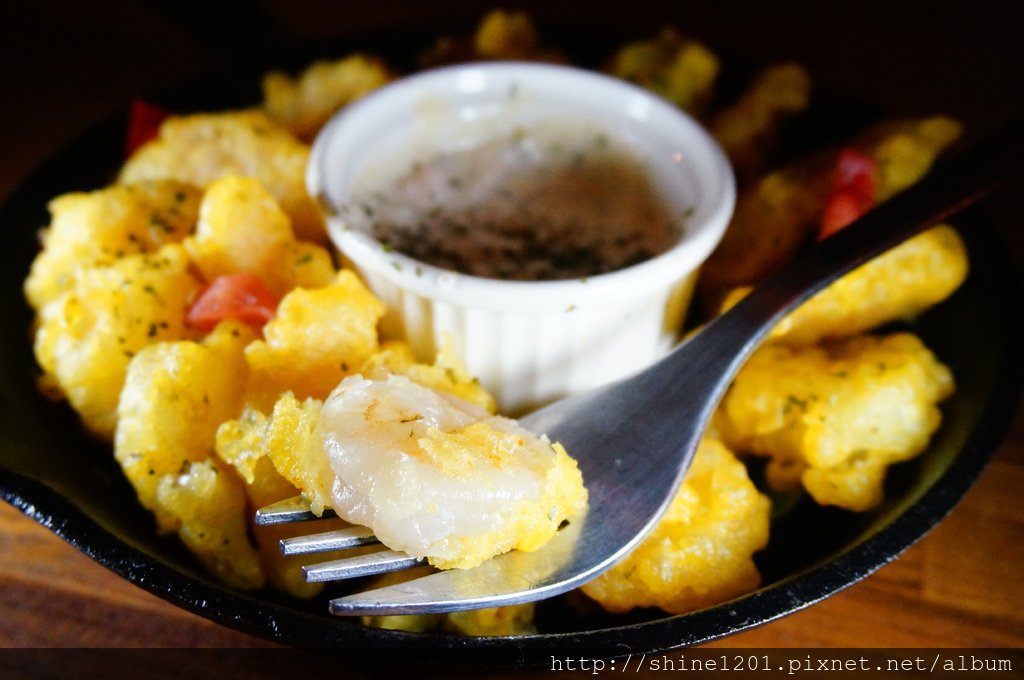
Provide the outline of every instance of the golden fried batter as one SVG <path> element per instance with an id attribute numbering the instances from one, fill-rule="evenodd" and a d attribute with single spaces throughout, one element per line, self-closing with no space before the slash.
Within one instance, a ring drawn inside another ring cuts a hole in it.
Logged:
<path id="1" fill-rule="evenodd" d="M 637 607 L 657 607 L 674 614 L 684 613 L 722 602 L 757 588 L 760 578 L 751 556 L 768 543 L 770 503 L 753 485 L 743 464 L 717 440 L 705 439 L 698 449 L 690 469 L 669 508 L 651 534 L 622 562 L 582 587 L 582 591 L 610 611 L 621 612 Z"/>
<path id="2" fill-rule="evenodd" d="M 887 465 L 911 458 L 922 452 L 942 419 L 937 404 L 953 392 L 953 374 L 911 333 L 899 333 L 885 337 L 859 336 L 805 348 L 774 344 L 760 348 L 742 368 L 719 408 L 717 428 L 725 443 L 734 449 L 771 457 L 768 473 L 769 483 L 778 488 L 790 487 L 800 482 L 818 502 L 858 511 L 869 509 L 882 501 L 882 483 Z"/>
<path id="3" fill-rule="evenodd" d="M 216 180 L 229 175 L 256 177 L 274 196 L 281 207 L 290 216 L 295 235 L 304 240 L 326 243 L 326 232 L 315 203 L 307 194 L 305 186 L 305 171 L 310 148 L 260 110 L 240 111 L 173 116 L 162 122 L 158 138 L 143 145 L 126 162 L 119 175 L 118 183 L 127 184 L 148 180 L 170 178 L 205 188 Z"/>

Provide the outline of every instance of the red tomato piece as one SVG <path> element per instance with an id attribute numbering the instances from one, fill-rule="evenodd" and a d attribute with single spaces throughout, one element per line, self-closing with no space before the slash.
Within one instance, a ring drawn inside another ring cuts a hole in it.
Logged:
<path id="1" fill-rule="evenodd" d="M 854 221 L 866 212 L 870 205 L 865 207 L 855 194 L 849 191 L 831 195 L 823 212 L 819 234 L 819 240 L 825 239 Z"/>
<path id="2" fill-rule="evenodd" d="M 840 230 L 867 212 L 875 203 L 876 186 L 875 177 L 877 166 L 875 160 L 853 149 L 842 149 L 837 159 L 832 188 L 826 201 L 822 216 L 818 239 L 823 239 Z"/>
<path id="3" fill-rule="evenodd" d="M 833 188 L 855 188 L 860 190 L 869 188 L 873 194 L 873 176 L 877 168 L 877 164 L 874 159 L 850 148 L 843 148 L 839 153 L 836 164 Z"/>
<path id="4" fill-rule="evenodd" d="M 261 280 L 248 273 L 218 276 L 203 292 L 187 311 L 186 324 L 208 333 L 221 321 L 228 319 L 238 320 L 260 329 L 264 324 L 273 319 L 276 313 L 277 301 Z"/>
<path id="5" fill-rule="evenodd" d="M 130 110 L 126 143 L 126 157 L 130 157 L 137 149 L 158 136 L 160 125 L 170 114 L 167 110 L 143 100 L 133 100 Z"/>

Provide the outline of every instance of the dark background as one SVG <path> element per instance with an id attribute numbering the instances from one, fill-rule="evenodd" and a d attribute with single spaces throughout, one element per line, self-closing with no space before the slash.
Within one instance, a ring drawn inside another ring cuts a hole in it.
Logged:
<path id="1" fill-rule="evenodd" d="M 404 44 L 411 31 L 431 35 L 453 26 L 470 30 L 490 6 L 529 10 L 541 25 L 581 34 L 583 24 L 596 34 L 650 36 L 668 22 L 733 58 L 759 65 L 792 58 L 808 67 L 817 88 L 892 114 L 925 115 L 946 113 L 966 123 L 966 143 L 1024 114 L 1024 4 L 1015 0 L 931 0 L 814 2 L 807 0 L 684 2 L 470 2 L 402 0 L 215 1 L 101 0 L 97 2 L 42 2 L 4 2 L 0 8 L 0 61 L 3 101 L 0 107 L 0 196 L 6 193 L 20 177 L 86 127 L 137 96 L 215 73 L 230 73 L 251 86 L 263 68 L 300 64 L 312 56 L 342 56 L 355 47 L 367 47 L 367 34 L 386 52 L 409 52 L 427 45 L 421 41 Z M 1010 210 L 1010 222 L 1020 223 L 1021 211 Z M 1011 237 L 1020 254 L 1020 238 Z"/>
<path id="2" fill-rule="evenodd" d="M 491 5 L 528 9 L 542 25 L 607 27 L 624 34 L 650 35 L 672 15 L 675 25 L 728 54 L 758 63 L 796 58 L 808 68 L 819 87 L 898 113 L 949 113 L 967 122 L 969 135 L 997 126 L 1022 112 L 1024 81 L 1024 3 L 1008 0 L 818 2 L 786 0 L 767 2 L 527 2 L 496 3 L 404 0 L 347 1 L 337 0 L 228 2 L 101 0 L 97 2 L 43 2 L 5 2 L 0 10 L 0 66 L 3 70 L 3 105 L 0 109 L 0 144 L 4 157 L 0 173 L 0 191 L 81 129 L 134 96 L 245 60 L 277 65 L 274 56 L 316 47 L 345 54 L 346 39 L 393 28 L 396 34 L 422 26 L 473 25 Z"/>

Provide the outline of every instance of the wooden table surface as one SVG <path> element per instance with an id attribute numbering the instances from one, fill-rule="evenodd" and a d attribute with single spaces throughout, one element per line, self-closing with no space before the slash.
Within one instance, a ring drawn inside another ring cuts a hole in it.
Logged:
<path id="1" fill-rule="evenodd" d="M 1011 432 L 980 480 L 944 523 L 899 559 L 857 585 L 799 613 L 719 642 L 725 646 L 789 647 L 866 646 L 979 646 L 1024 647 L 1024 503 L 1024 415 L 1020 411 Z M 69 4 L 5 3 L 0 47 L 6 70 L 5 105 L 0 116 L 0 195 L 86 124 L 119 105 L 144 82 L 160 86 L 200 72 L 207 58 L 188 36 L 144 3 L 114 2 L 119 22 L 105 22 L 106 14 Z M 272 644 L 215 624 L 177 608 L 122 580 L 4 503 L 0 508 L 0 647 L 137 646 L 258 647 Z M 983 126 L 1018 113 L 1021 54 L 1020 44 L 1008 45 L 1012 34 L 998 15 L 965 26 L 954 13 L 935 11 L 926 30 L 902 24 L 875 37 L 882 42 L 896 34 L 909 44 L 891 64 L 876 54 L 859 54 L 855 69 L 841 53 L 855 43 L 857 11 L 841 21 L 848 30 L 832 41 L 813 35 L 810 18 L 796 25 L 774 18 L 778 31 L 796 31 L 813 69 L 833 86 L 898 108 L 911 102 L 954 113 Z M 695 18 L 693 32 L 723 42 L 729 33 L 720 29 L 723 9 Z M 745 48 L 769 58 L 786 51 L 752 32 Z M 917 83 L 916 73 L 939 64 L 949 87 Z M 944 40 L 943 56 L 928 53 L 930 44 Z M 1019 228 L 1009 232 L 1020 259 Z M 413 9 L 414 3 L 392 2 L 397 11 Z M 770 16 L 753 17 L 772 26 Z"/>

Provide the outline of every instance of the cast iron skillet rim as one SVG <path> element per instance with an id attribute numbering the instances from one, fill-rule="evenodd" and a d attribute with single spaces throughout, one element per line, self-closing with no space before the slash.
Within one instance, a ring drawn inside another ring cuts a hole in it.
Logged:
<path id="1" fill-rule="evenodd" d="M 981 415 L 954 461 L 921 498 L 882 530 L 832 560 L 732 601 L 693 613 L 599 630 L 509 637 L 474 638 L 443 634 L 422 635 L 368 628 L 357 623 L 331 619 L 271 603 L 165 568 L 163 563 L 107 532 L 74 504 L 49 487 L 0 466 L 0 497 L 98 562 L 138 586 L 185 609 L 237 630 L 296 646 L 329 647 L 370 654 L 379 649 L 401 647 L 419 660 L 456 666 L 529 666 L 549 663 L 552 650 L 585 651 L 593 656 L 622 657 L 629 653 L 654 653 L 680 646 L 702 643 L 771 621 L 815 603 L 859 581 L 891 561 L 923 536 L 950 512 L 974 482 L 996 450 L 1016 410 L 1024 377 L 1024 357 L 1010 348 L 1024 346 L 1024 323 L 1014 314 L 1005 315 L 998 374 Z M 123 111 L 90 127 L 29 175 L 2 200 L 0 215 L 12 211 L 59 173 L 67 159 L 107 138 L 124 124 Z M 1020 280 L 992 234 L 986 232 L 973 241 L 982 247 L 991 276 L 1006 293 L 1005 309 L 1021 308 Z M 382 660 L 401 664 L 410 658 Z"/>

